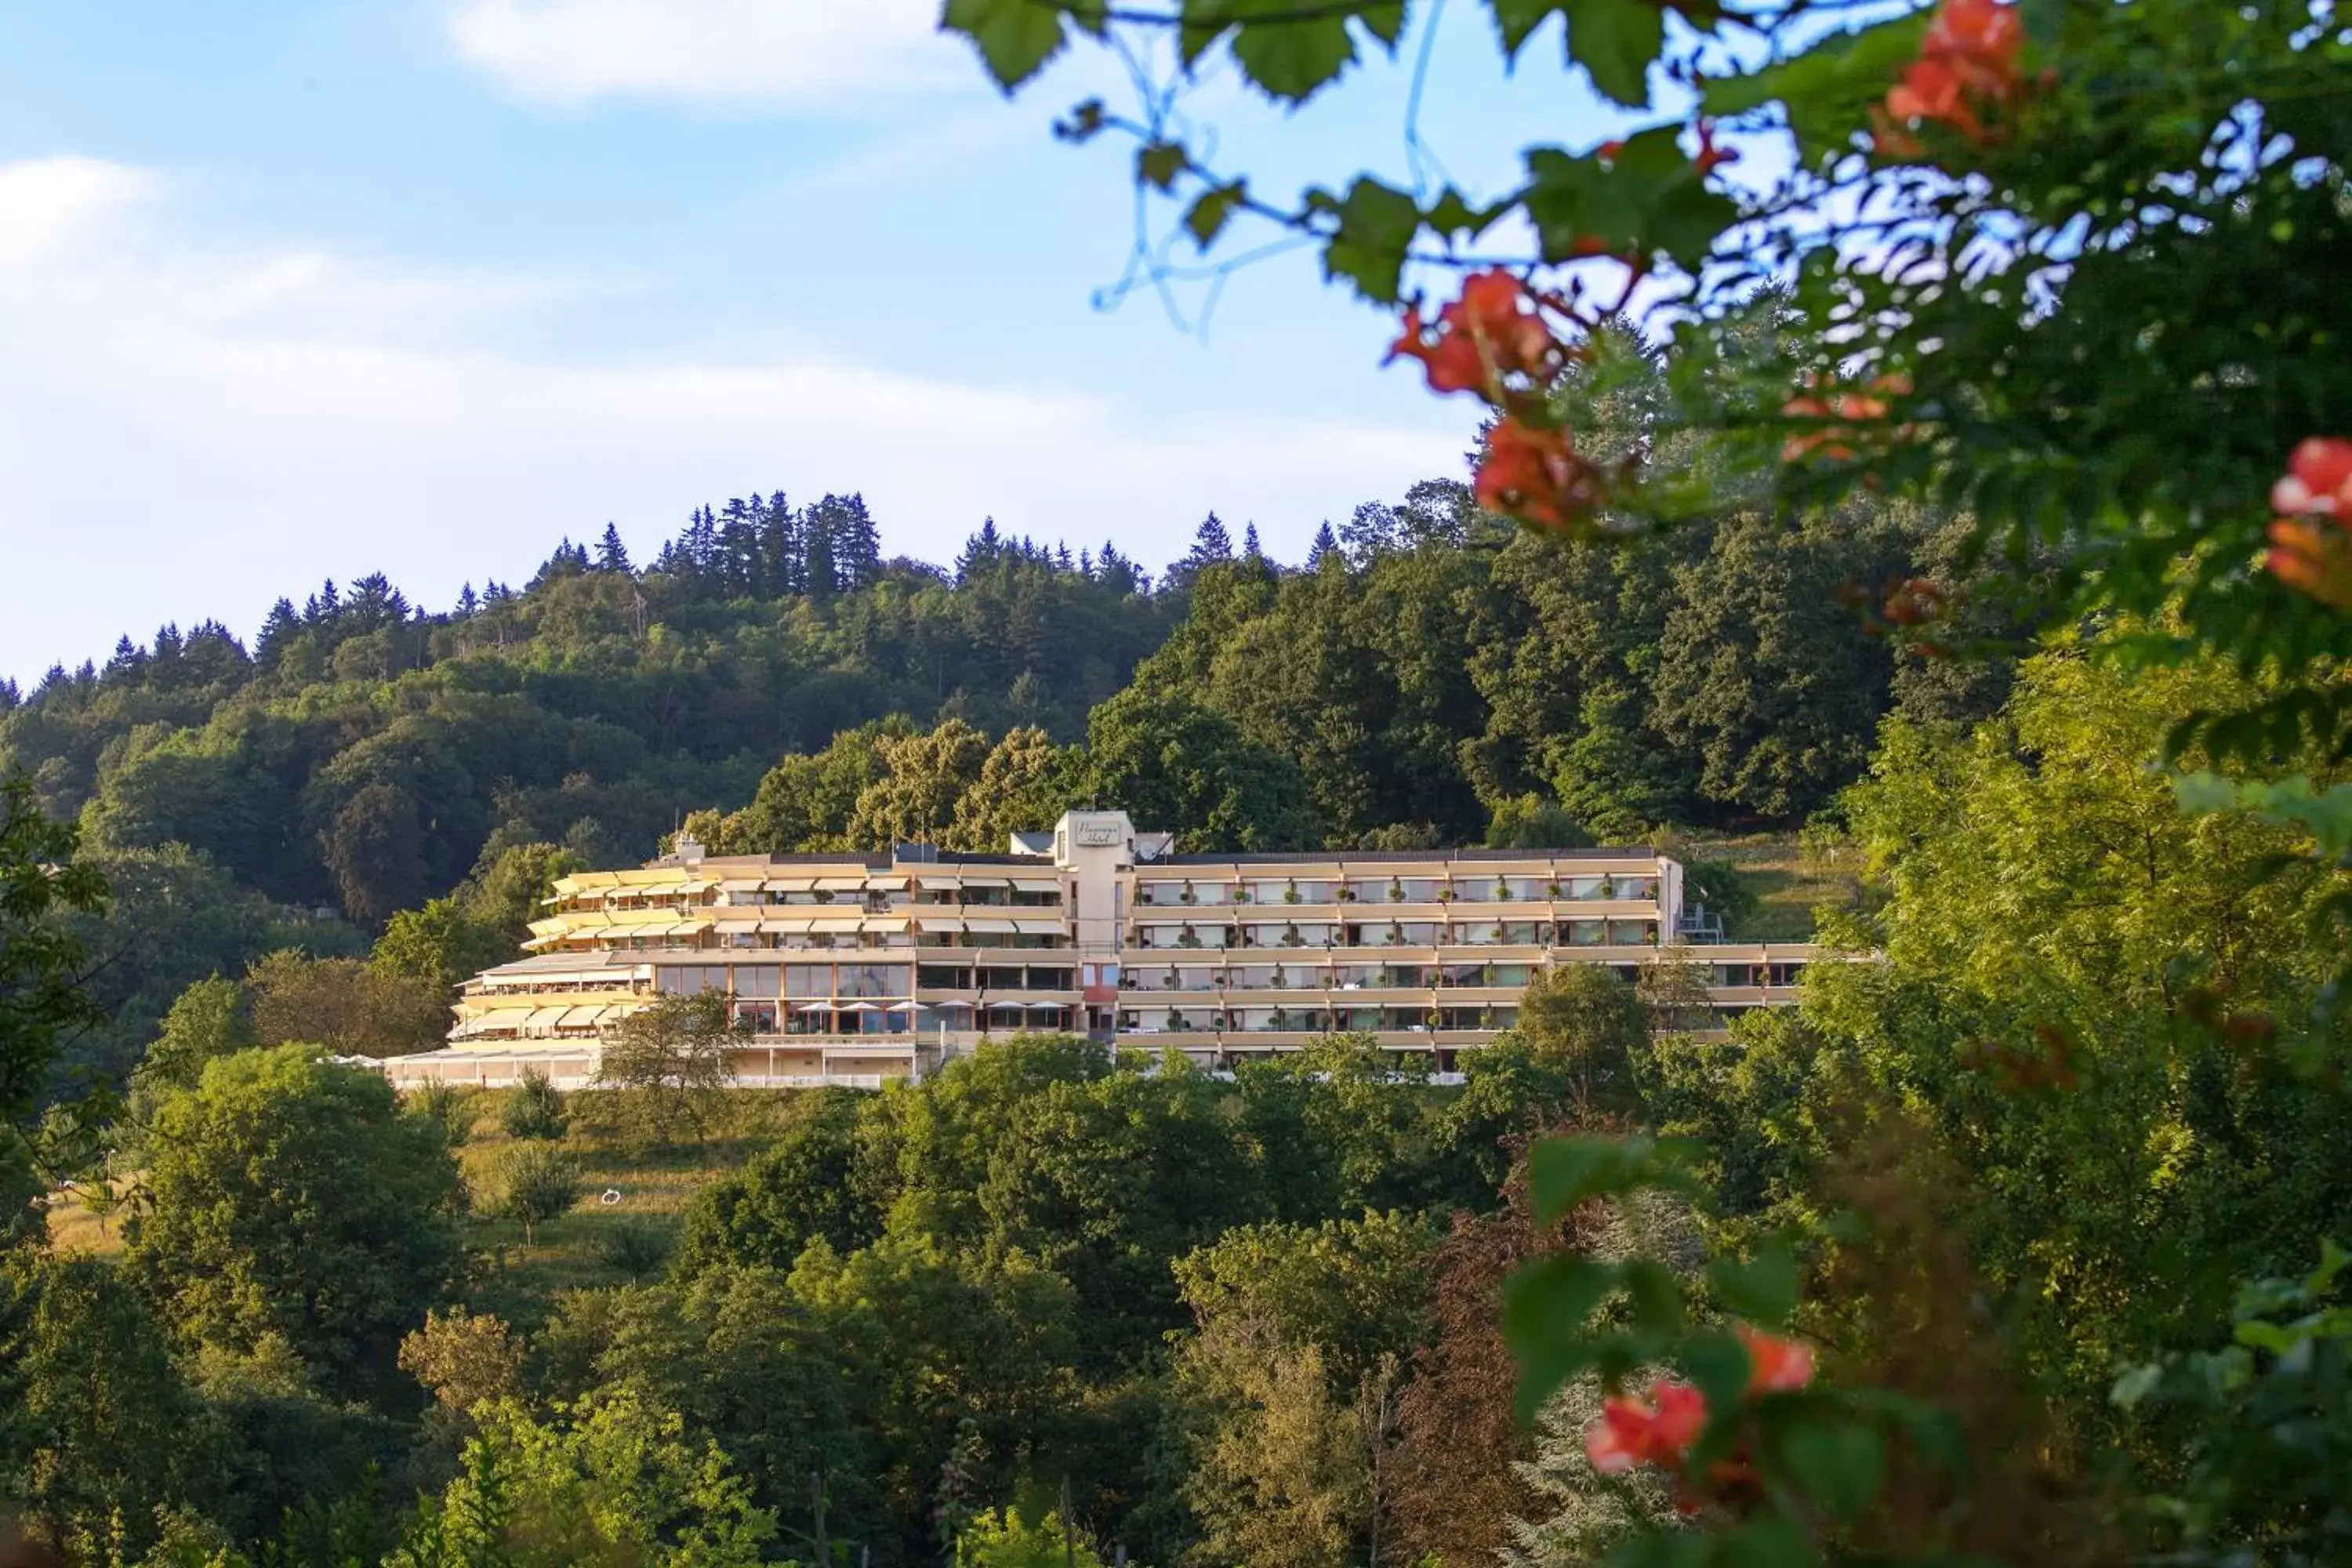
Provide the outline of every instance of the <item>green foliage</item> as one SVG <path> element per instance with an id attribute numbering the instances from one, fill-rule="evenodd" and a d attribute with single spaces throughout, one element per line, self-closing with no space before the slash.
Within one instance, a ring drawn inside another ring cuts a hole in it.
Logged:
<path id="1" fill-rule="evenodd" d="M 1567 1073 L 1577 1106 L 1587 1115 L 1625 1114 L 1637 1108 L 1636 1063 L 1648 1053 L 1655 1023 L 1653 1012 L 1633 985 L 1600 964 L 1572 963 L 1550 966 L 1535 975 L 1521 998 L 1517 1033 L 1535 1055 Z"/>
<path id="2" fill-rule="evenodd" d="M 838 1252 L 851 1251 L 879 1236 L 882 1217 L 872 1193 L 863 1190 L 858 1130 L 860 1101 L 853 1090 L 823 1089 L 797 1097 L 782 1135 L 744 1163 L 740 1171 L 698 1190 L 684 1218 L 675 1266 L 683 1279 L 721 1265 L 788 1268 L 811 1241 L 822 1237 Z"/>
<path id="3" fill-rule="evenodd" d="M 134 1083 L 150 1096 L 194 1087 L 207 1062 L 259 1044 L 250 1014 L 250 999 L 245 987 L 217 974 L 194 984 L 179 996 L 164 1017 L 161 1033 L 150 1047 L 134 1077 Z"/>
<path id="4" fill-rule="evenodd" d="M 1328 1374 L 1344 1389 L 1382 1362 L 1406 1353 L 1423 1336 L 1429 1305 L 1427 1263 L 1436 1239 L 1425 1223 L 1393 1212 L 1307 1225 L 1238 1226 L 1177 1260 L 1175 1271 L 1183 1301 L 1202 1324 L 1234 1317 L 1259 1322 L 1284 1343 L 1318 1346 Z"/>
<path id="5" fill-rule="evenodd" d="M 521 1140 L 553 1140 L 562 1138 L 569 1121 L 562 1097 L 544 1072 L 527 1068 L 515 1087 L 509 1090 L 499 1109 L 500 1128 L 510 1137 Z"/>
<path id="6" fill-rule="evenodd" d="M 70 826 L 51 822 L 42 812 L 30 779 L 13 770 L 0 776 L 0 1130 L 29 1112 L 67 1030 L 94 1022 L 101 1016 L 80 984 L 88 950 L 57 918 L 68 910 L 95 911 L 103 908 L 108 888 L 97 868 L 76 858 L 79 837 Z"/>
<path id="7" fill-rule="evenodd" d="M 1049 1568 L 1074 1563 L 1088 1568 L 1104 1568 L 1103 1560 L 1085 1533 L 1057 1512 L 1048 1511 L 1032 1522 L 1015 1504 L 1002 1510 L 987 1510 L 971 1519 L 957 1538 L 957 1561 L 972 1568 Z"/>
<path id="8" fill-rule="evenodd" d="M 2341 1559 L 2352 1531 L 2341 1506 L 2352 1477 L 2352 1312 L 2342 1304 L 2336 1282 L 2350 1258 L 2331 1242 L 2323 1242 L 2321 1264 L 2303 1279 L 2265 1279 L 2244 1288 L 2231 1312 L 2231 1342 L 2219 1350 L 2182 1353 L 2129 1369 L 2117 1381 L 2112 1397 L 2126 1410 L 2149 1412 L 2178 1433 L 2187 1462 L 2178 1478 L 2145 1502 L 2171 1560 L 2200 1564 L 2259 1559 L 2284 1563 L 2317 1563 Z"/>
<path id="9" fill-rule="evenodd" d="M 149 1545 L 159 1508 L 208 1495 L 220 1456 L 220 1435 L 210 1427 L 171 1358 L 165 1336 L 116 1268 L 93 1258 L 18 1256 L 0 1270 L 0 1379 L 12 1414 L 0 1419 L 0 1455 L 26 1513 L 56 1545 L 85 1560 L 108 1548 L 133 1557 Z"/>
<path id="10" fill-rule="evenodd" d="M 541 1421 L 509 1402 L 483 1405 L 475 1412 L 482 1430 L 466 1446 L 461 1474 L 419 1508 L 388 1568 L 450 1568 L 492 1563 L 521 1568 L 569 1568 L 574 1564 L 648 1564 L 662 1568 L 731 1568 L 782 1560 L 771 1551 L 778 1531 L 774 1515 L 752 1505 L 745 1484 L 716 1444 L 689 1440 L 679 1419 L 622 1394 Z"/>
<path id="11" fill-rule="evenodd" d="M 523 1142 L 509 1148 L 499 1162 L 493 1211 L 517 1222 L 523 1227 L 526 1244 L 535 1241 L 538 1226 L 568 1213 L 579 1198 L 583 1175 L 575 1158 L 542 1142 Z"/>
<path id="12" fill-rule="evenodd" d="M 630 1134 L 660 1148 L 670 1148 L 681 1134 L 702 1137 L 719 1092 L 734 1078 L 726 1051 L 742 1034 L 729 1020 L 723 993 L 708 992 L 694 995 L 666 995 L 625 1018 L 606 1044 L 596 1071 L 600 1094 L 593 1103 L 600 1116 L 611 1116 Z"/>
<path id="13" fill-rule="evenodd" d="M 213 1060 L 194 1089 L 167 1099 L 157 1111 L 146 1185 L 150 1206 L 128 1226 L 126 1267 L 158 1312 L 187 1339 L 248 1352 L 269 1335 L 280 1336 L 333 1385 L 349 1387 L 390 1366 L 398 1339 L 442 1293 L 456 1258 L 450 1219 L 461 1188 L 439 1131 L 399 1113 L 391 1089 L 378 1074 L 324 1064 L 313 1047 L 289 1046 Z"/>

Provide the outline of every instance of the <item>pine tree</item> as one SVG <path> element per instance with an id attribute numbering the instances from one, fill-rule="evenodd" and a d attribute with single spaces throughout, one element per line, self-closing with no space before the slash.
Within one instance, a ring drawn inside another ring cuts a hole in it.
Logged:
<path id="1" fill-rule="evenodd" d="M 134 678 L 140 674 L 146 661 L 145 651 L 130 639 L 126 634 L 119 637 L 117 646 L 104 673 L 108 678 Z"/>
<path id="2" fill-rule="evenodd" d="M 1002 541 L 992 517 L 985 518 L 981 528 L 969 537 L 954 563 L 954 575 L 960 584 L 993 565 L 1002 553 Z"/>
<path id="3" fill-rule="evenodd" d="M 830 509 L 833 521 L 831 538 L 836 580 L 845 591 L 871 584 L 880 576 L 881 556 L 878 531 L 859 491 L 845 497 L 826 496 L 823 504 Z"/>
<path id="4" fill-rule="evenodd" d="M 626 549 L 614 523 L 609 521 L 598 545 L 595 569 L 601 572 L 625 574 L 632 574 L 632 566 Z"/>
<path id="5" fill-rule="evenodd" d="M 306 602 L 303 617 L 306 624 L 315 628 L 332 624 L 339 616 L 341 609 L 341 597 L 336 584 L 332 579 L 327 579 L 319 595 L 311 595 Z"/>
<path id="6" fill-rule="evenodd" d="M 1228 531 L 1215 513 L 1212 510 L 1196 531 L 1195 542 L 1187 560 L 1196 565 L 1232 561 L 1234 555 L 1232 541 Z"/>
<path id="7" fill-rule="evenodd" d="M 1256 562 L 1265 559 L 1256 526 L 1253 521 L 1245 525 L 1243 556 L 1246 560 Z"/>
<path id="8" fill-rule="evenodd" d="M 461 619 L 468 619 L 479 612 L 480 602 L 471 584 L 468 580 L 463 585 L 454 610 L 455 616 Z"/>
<path id="9" fill-rule="evenodd" d="M 301 626 L 289 598 L 280 597 L 273 605 L 257 637 L 255 647 L 255 661 L 265 666 L 274 665 L 281 656 L 287 644 L 300 631 Z"/>
<path id="10" fill-rule="evenodd" d="M 759 522 L 759 548 L 762 575 L 760 592 L 765 598 L 782 598 L 802 592 L 803 582 L 802 565 L 803 550 L 801 524 L 790 507 L 785 492 L 777 489 L 767 500 Z"/>
<path id="11" fill-rule="evenodd" d="M 1330 522 L 1327 519 L 1320 526 L 1313 539 L 1307 563 L 1308 571 L 1318 571 L 1328 563 L 1338 563 L 1344 561 L 1336 533 Z"/>

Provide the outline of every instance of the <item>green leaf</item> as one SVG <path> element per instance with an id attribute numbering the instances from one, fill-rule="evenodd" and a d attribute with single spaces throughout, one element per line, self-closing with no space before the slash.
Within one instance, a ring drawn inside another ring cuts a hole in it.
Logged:
<path id="1" fill-rule="evenodd" d="M 1140 147 L 1137 154 L 1137 178 L 1163 192 L 1170 190 L 1178 175 L 1186 166 L 1189 161 L 1185 149 L 1180 142 L 1154 142 Z"/>
<path id="2" fill-rule="evenodd" d="M 1424 220 L 1431 228 L 1445 236 L 1465 235 L 1474 238 L 1491 226 L 1507 206 L 1508 203 L 1482 207 L 1475 206 L 1455 188 L 1449 185 L 1424 215 Z"/>
<path id="3" fill-rule="evenodd" d="M 1600 1359 L 1600 1346 L 1584 1333 L 1589 1319 L 1616 1282 L 1614 1268 L 1583 1257 L 1562 1253 L 1524 1268 L 1506 1281 L 1503 1295 L 1502 1331 L 1522 1368 L 1517 1402 L 1523 1419 L 1529 1419 L 1559 1386 Z"/>
<path id="4" fill-rule="evenodd" d="M 1680 1163 L 1691 1149 L 1686 1141 L 1660 1142 L 1645 1136 L 1623 1138 L 1576 1135 L 1547 1139 L 1534 1145 L 1528 1155 L 1529 1189 L 1538 1223 L 1549 1224 L 1589 1200 L 1648 1188 L 1661 1188 L 1696 1194 L 1700 1187 Z"/>
<path id="5" fill-rule="evenodd" d="M 1784 1244 L 1771 1241 L 1759 1247 L 1749 1259 L 1718 1258 L 1709 1264 L 1706 1273 L 1717 1298 L 1726 1310 L 1762 1327 L 1776 1329 L 1784 1325 L 1798 1302 L 1801 1272 L 1794 1253 Z"/>
<path id="6" fill-rule="evenodd" d="M 1064 34 L 1061 7 L 1036 0 L 946 0 L 940 25 L 942 30 L 963 34 L 974 44 L 992 77 L 1008 96 L 1034 75 L 1063 47 Z"/>
<path id="7" fill-rule="evenodd" d="M 1528 37 L 1549 16 L 1564 9 L 1561 0 L 1491 0 L 1491 7 L 1507 57 L 1514 57 Z"/>
<path id="8" fill-rule="evenodd" d="M 1868 1507 L 1884 1481 L 1885 1463 L 1883 1439 L 1876 1431 L 1843 1418 L 1808 1420 L 1787 1432 L 1780 1448 L 1790 1469 L 1801 1485 L 1832 1513 L 1852 1519 Z"/>
<path id="9" fill-rule="evenodd" d="M 1514 1345 L 1532 1344 L 1580 1333 L 1593 1311 L 1617 1282 L 1615 1268 L 1581 1255 L 1560 1253 L 1519 1269 L 1505 1283 L 1503 1325 L 1506 1339 Z"/>
<path id="10" fill-rule="evenodd" d="M 1727 1409 L 1741 1399 L 1750 1373 L 1749 1358 L 1746 1347 L 1731 1334 L 1710 1331 L 1694 1335 L 1683 1346 L 1678 1359 L 1693 1383 L 1706 1397 L 1711 1409 Z"/>
<path id="11" fill-rule="evenodd" d="M 1664 50 L 1665 8 L 1655 0 L 1570 0 L 1569 56 L 1588 70 L 1597 89 L 1612 100 L 1630 109 L 1648 106 L 1647 70 Z"/>
<path id="12" fill-rule="evenodd" d="M 2122 1409 L 2132 1409 L 2144 1401 L 2160 1386 L 2164 1376 L 2164 1368 L 2160 1363 L 2147 1363 L 2129 1367 L 2117 1376 L 2109 1393 L 2110 1402 Z"/>
<path id="13" fill-rule="evenodd" d="M 1409 247 L 1422 223 L 1418 205 L 1410 195 L 1366 176 L 1360 176 L 1351 184 L 1344 200 L 1332 204 L 1327 195 L 1323 202 L 1339 216 L 1339 228 L 1327 243 L 1324 260 L 1327 279 L 1348 278 L 1366 299 L 1384 304 L 1397 301 L 1402 266 Z"/>
<path id="14" fill-rule="evenodd" d="M 1204 251 L 1213 244 L 1228 221 L 1234 210 L 1245 199 L 1246 189 L 1244 182 L 1236 181 L 1204 191 L 1192 204 L 1184 216 L 1183 223 L 1194 239 L 1198 248 Z"/>
<path id="15" fill-rule="evenodd" d="M 1808 1568 L 1819 1560 L 1811 1542 L 1794 1521 L 1776 1515 L 1768 1515 L 1746 1522 L 1712 1539 L 1701 1532 L 1687 1536 L 1716 1549 L 1701 1560 L 1737 1564 L 1741 1568 Z"/>
<path id="16" fill-rule="evenodd" d="M 1344 17 L 1334 16 L 1309 17 L 1293 16 L 1242 26 L 1234 37 L 1232 52 L 1245 76 L 1270 95 L 1285 102 L 1297 103 L 1336 78 L 1356 58 L 1355 46 Z"/>

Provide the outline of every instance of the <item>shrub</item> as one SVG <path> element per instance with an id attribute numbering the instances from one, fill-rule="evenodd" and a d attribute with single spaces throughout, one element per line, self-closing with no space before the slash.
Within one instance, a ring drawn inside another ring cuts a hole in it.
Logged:
<path id="1" fill-rule="evenodd" d="M 546 1143 L 532 1141 L 510 1149 L 500 1164 L 497 1212 L 521 1224 L 527 1245 L 534 1241 L 537 1225 L 567 1213 L 580 1196 L 582 1172 L 576 1159 Z"/>
<path id="2" fill-rule="evenodd" d="M 520 1082 L 509 1093 L 499 1113 L 502 1129 L 510 1136 L 521 1140 L 561 1140 L 569 1122 L 562 1095 L 544 1073 L 527 1068 Z"/>

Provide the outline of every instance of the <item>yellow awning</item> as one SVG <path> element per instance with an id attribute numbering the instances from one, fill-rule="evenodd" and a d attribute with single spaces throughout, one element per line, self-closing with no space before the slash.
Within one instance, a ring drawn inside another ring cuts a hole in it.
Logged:
<path id="1" fill-rule="evenodd" d="M 1062 935 L 1066 929 L 1063 921 L 1055 920 L 1021 919 L 1013 921 L 1013 925 L 1019 933 L 1028 935 Z"/>
<path id="2" fill-rule="evenodd" d="M 564 1006 L 543 1006 L 533 1009 L 520 1026 L 529 1028 L 551 1028 L 571 1008 Z"/>
<path id="3" fill-rule="evenodd" d="M 962 927 L 968 931 L 1001 934 L 1014 934 L 1020 928 L 1015 921 L 1008 919 L 977 918 L 966 917 Z M 1058 931 L 1062 928 L 1057 921 L 1052 929 Z"/>
<path id="4" fill-rule="evenodd" d="M 863 891 L 867 885 L 868 879 L 865 875 L 854 876 L 829 876 L 816 879 L 814 886 L 816 890 L 838 892 L 846 891 Z"/>
<path id="5" fill-rule="evenodd" d="M 1015 891 L 1033 893 L 1061 893 L 1063 885 L 1056 879 L 1023 879 L 1017 878 L 1012 880 L 1012 886 Z"/>
<path id="6" fill-rule="evenodd" d="M 807 929 L 813 931 L 840 934 L 854 933 L 859 931 L 864 921 L 858 916 L 829 916 L 813 920 Z"/>

